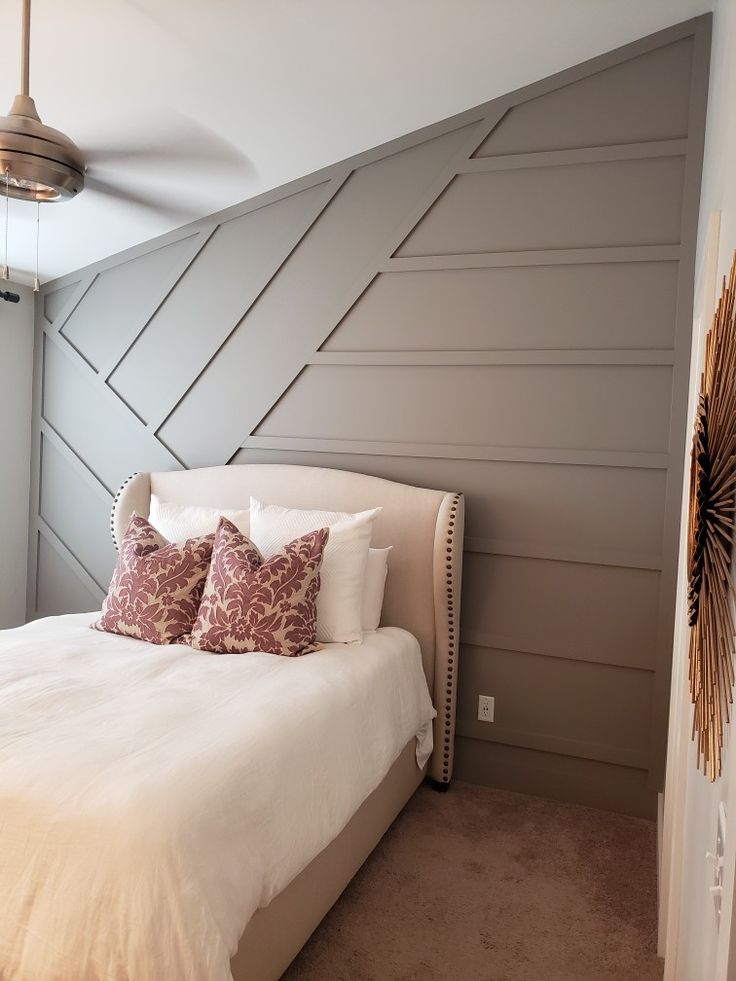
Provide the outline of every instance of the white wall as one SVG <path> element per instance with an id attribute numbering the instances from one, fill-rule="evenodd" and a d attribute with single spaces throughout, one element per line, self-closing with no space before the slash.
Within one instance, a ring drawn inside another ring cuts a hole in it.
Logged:
<path id="1" fill-rule="evenodd" d="M 19 305 L 0 301 L 0 629 L 17 625 L 25 621 L 28 518 L 33 340 L 33 294 L 29 288 L 0 282 L 0 288 L 22 294 Z"/>
<path id="2" fill-rule="evenodd" d="M 712 785 L 696 770 L 694 747 L 690 739 L 692 718 L 687 675 L 688 642 L 683 535 L 675 642 L 666 794 L 665 841 L 662 870 L 661 944 L 666 950 L 665 981 L 720 981 L 736 977 L 736 964 L 729 969 L 729 939 L 736 859 L 736 741 L 732 732 L 725 747 L 723 778 Z M 711 320 L 713 296 L 722 274 L 728 271 L 736 242 L 736 0 L 716 0 L 706 141 L 696 275 L 695 323 L 689 419 L 692 423 L 703 352 L 703 341 Z M 724 873 L 724 900 L 719 929 L 709 888 L 713 883 L 713 871 L 705 856 L 715 845 L 719 801 L 725 801 L 731 818 Z M 718 252 L 708 254 L 709 228 Z M 736 960 L 736 944 L 730 958 Z"/>

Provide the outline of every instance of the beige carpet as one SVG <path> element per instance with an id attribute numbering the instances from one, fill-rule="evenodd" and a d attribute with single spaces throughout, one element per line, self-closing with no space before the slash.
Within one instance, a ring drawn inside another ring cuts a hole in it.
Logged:
<path id="1" fill-rule="evenodd" d="M 663 976 L 656 954 L 655 826 L 649 822 L 582 807 L 457 783 L 445 795 L 421 788 L 285 975 L 283 981 L 649 981 Z"/>

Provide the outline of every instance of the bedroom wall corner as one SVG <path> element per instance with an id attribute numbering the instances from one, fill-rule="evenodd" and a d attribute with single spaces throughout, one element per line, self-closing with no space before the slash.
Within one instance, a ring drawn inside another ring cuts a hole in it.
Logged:
<path id="1" fill-rule="evenodd" d="M 21 295 L 20 303 L 0 302 L 0 445 L 2 455 L 2 479 L 0 483 L 0 629 L 16 626 L 25 622 L 29 484 L 30 476 L 32 383 L 34 336 L 34 294 L 28 287 L 3 283 L 3 288 Z"/>

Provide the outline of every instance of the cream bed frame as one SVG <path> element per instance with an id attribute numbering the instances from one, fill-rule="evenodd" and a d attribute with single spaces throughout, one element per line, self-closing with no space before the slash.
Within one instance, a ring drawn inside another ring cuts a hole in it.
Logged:
<path id="1" fill-rule="evenodd" d="M 151 493 L 171 502 L 240 509 L 248 506 L 250 496 L 289 507 L 355 512 L 379 506 L 383 508 L 375 523 L 372 544 L 378 547 L 393 545 L 381 622 L 410 630 L 420 641 L 427 680 L 438 715 L 434 725 L 434 752 L 424 772 L 416 769 L 413 740 L 407 745 L 379 787 L 367 799 L 340 834 L 268 907 L 259 910 L 248 923 L 231 964 L 235 981 L 277 981 L 427 774 L 437 788 L 447 790 L 452 774 L 464 513 L 464 498 L 459 494 L 418 488 L 352 472 L 288 465 L 234 465 L 174 472 L 136 474 L 123 484 L 114 501 L 110 529 L 117 545 L 133 512 L 148 517 Z"/>

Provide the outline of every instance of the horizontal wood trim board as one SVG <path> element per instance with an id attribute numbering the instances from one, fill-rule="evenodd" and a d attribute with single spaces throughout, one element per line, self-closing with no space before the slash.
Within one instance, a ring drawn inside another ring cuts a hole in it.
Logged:
<path id="1" fill-rule="evenodd" d="M 410 213 L 405 216 L 395 231 L 399 232 L 397 237 L 393 233 L 387 241 L 396 243 L 380 250 L 380 257 L 388 257 L 401 247 L 424 217 L 434 206 L 454 180 L 460 167 L 483 143 L 488 136 L 503 119 L 507 111 L 506 107 L 501 106 L 489 113 L 475 123 L 467 137 L 428 186 L 427 191 L 417 203 Z"/>
<path id="2" fill-rule="evenodd" d="M 466 174 L 540 167 L 561 166 L 573 164 L 605 162 L 673 156 L 683 156 L 687 153 L 688 143 L 687 139 L 671 139 L 673 140 L 652 141 L 596 147 L 585 147 L 561 150 L 531 152 L 471 158 L 458 172 Z"/>
<path id="3" fill-rule="evenodd" d="M 456 731 L 457 736 L 524 748 L 644 770 L 648 770 L 648 762 L 645 754 L 634 750 L 563 738 L 541 733 L 523 732 L 498 726 L 498 723 L 488 723 L 472 720 L 458 720 Z"/>
<path id="4" fill-rule="evenodd" d="M 619 654 L 616 659 L 598 654 L 592 656 L 588 649 L 576 651 L 570 647 L 564 654 L 547 650 L 528 638 L 488 633 L 461 627 L 460 642 L 462 646 L 478 648 L 490 651 L 502 651 L 575 662 L 650 673 L 655 672 L 656 668 L 653 654 L 650 663 L 645 664 L 632 660 L 624 660 L 626 652 Z"/>
<path id="5" fill-rule="evenodd" d="M 652 452 L 549 449 L 448 444 L 403 443 L 357 440 L 324 439 L 280 436 L 262 436 L 250 435 L 238 449 L 290 450 L 294 451 L 339 453 L 378 456 L 404 456 L 424 458 L 537 463 L 651 469 L 668 469 L 668 454 Z"/>
<path id="6" fill-rule="evenodd" d="M 101 603 L 105 599 L 106 591 L 90 574 L 81 562 L 43 518 L 38 515 L 35 519 L 35 529 L 44 539 L 71 568 L 85 586 Z"/>
<path id="7" fill-rule="evenodd" d="M 556 546 L 531 545 L 498 539 L 467 536 L 464 542 L 465 551 L 483 554 L 509 556 L 561 562 L 660 571 L 662 567 L 661 556 L 654 553 L 649 553 L 610 549 L 591 549 Z"/>
<path id="8" fill-rule="evenodd" d="M 642 246 L 599 247 L 571 249 L 555 249 L 484 253 L 464 253 L 426 256 L 392 257 L 379 268 L 378 272 L 393 272 L 412 271 L 558 265 L 572 265 L 593 263 L 680 261 L 680 245 L 649 245 Z"/>
<path id="9" fill-rule="evenodd" d="M 355 366 L 547 366 L 565 365 L 654 366 L 670 366 L 674 364 L 674 349 L 574 349 L 520 350 L 443 350 L 409 351 L 320 351 L 312 355 L 306 363 L 310 365 Z"/>

